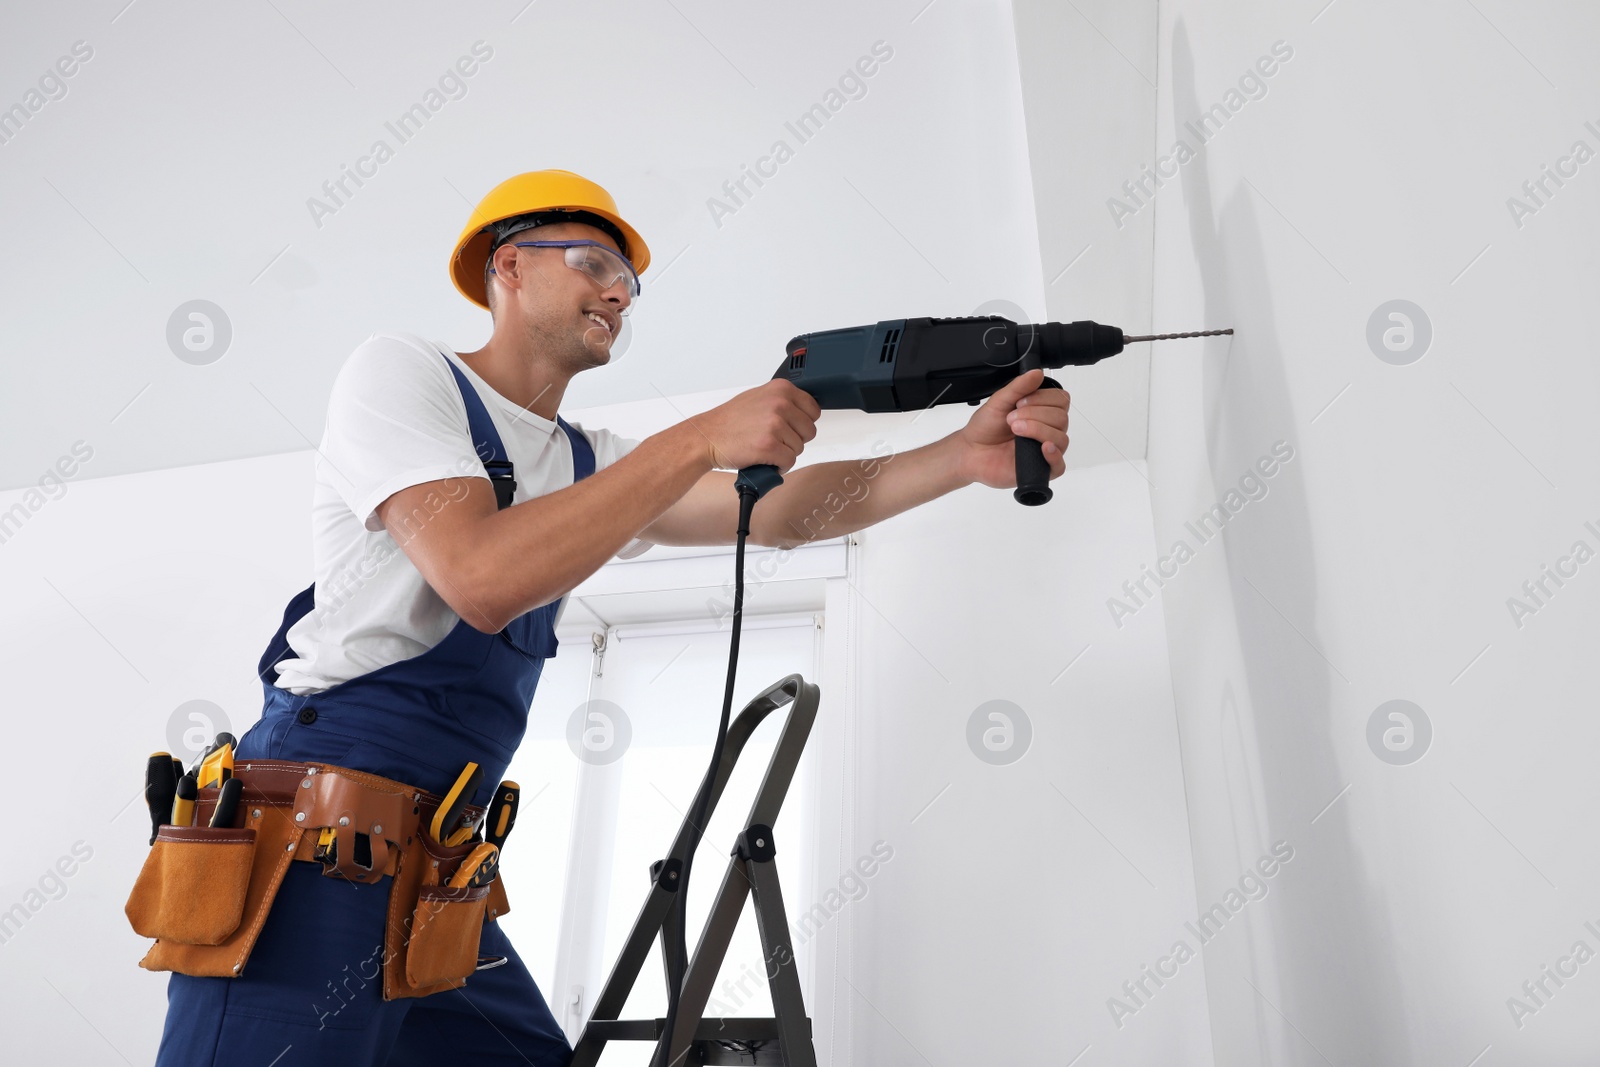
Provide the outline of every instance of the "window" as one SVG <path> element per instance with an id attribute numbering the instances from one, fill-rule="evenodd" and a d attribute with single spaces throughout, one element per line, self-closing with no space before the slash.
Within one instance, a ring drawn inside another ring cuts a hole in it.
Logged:
<path id="1" fill-rule="evenodd" d="M 570 770 L 551 765 L 545 774 L 553 789 L 570 774 L 576 794 L 561 877 L 566 882 L 559 929 L 547 925 L 549 915 L 537 916 L 532 943 L 545 951 L 556 936 L 556 962 L 528 960 L 558 1019 L 575 1041 L 646 898 L 650 864 L 666 853 L 709 763 L 726 682 L 729 629 L 702 622 L 690 625 L 625 626 L 607 631 L 604 653 L 587 657 L 593 670 L 586 696 L 564 681 L 547 694 L 543 680 L 535 704 L 543 734 L 558 721 L 563 733 L 557 743 L 541 736 L 541 761 L 565 760 Z M 697 851 L 690 888 L 688 942 L 691 954 L 727 865 L 729 852 L 746 819 L 788 711 L 787 705 L 766 717 L 747 745 Z M 732 711 L 735 718 L 752 697 L 792 673 L 816 681 L 817 616 L 810 614 L 745 619 Z M 708 1015 L 767 1015 L 771 1011 L 758 932 L 748 901 L 706 1010 Z M 803 898 L 798 887 L 810 884 L 809 754 L 803 758 L 774 829 L 779 877 L 791 922 Z M 666 997 L 658 942 L 634 985 L 622 1017 L 647 1018 L 665 1015 Z M 572 715 L 599 712 L 587 722 L 598 750 L 584 760 L 576 758 L 565 735 Z M 643 1043 L 619 1043 L 606 1053 L 624 1063 L 636 1051 L 644 1063 L 649 1050 Z M 511 870 L 507 886 L 526 896 Z M 624 743 L 620 758 L 603 750 Z M 801 946 L 801 975 L 810 972 Z M 553 832 L 540 843 L 557 844 Z M 561 704 L 545 699 L 559 692 Z"/>

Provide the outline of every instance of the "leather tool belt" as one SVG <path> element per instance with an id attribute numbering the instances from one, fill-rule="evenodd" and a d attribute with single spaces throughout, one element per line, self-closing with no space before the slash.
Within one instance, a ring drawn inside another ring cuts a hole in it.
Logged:
<path id="1" fill-rule="evenodd" d="M 383 1000 L 417 997 L 461 986 L 479 965 L 478 950 L 483 923 L 508 912 L 500 878 L 476 887 L 449 887 L 449 878 L 478 841 L 447 848 L 432 840 L 427 830 L 441 797 L 374 774 L 327 764 L 255 759 L 238 765 L 233 772 L 244 784 L 233 826 L 208 826 L 219 793 L 215 784 L 200 790 L 194 826 L 162 825 L 124 908 L 135 932 L 157 940 L 139 965 L 147 969 L 210 977 L 239 977 L 242 973 L 291 861 L 321 862 L 324 875 L 372 884 L 391 878 L 384 941 Z M 318 857 L 318 839 L 330 827 L 338 844 Z M 485 810 L 468 806 L 464 818 L 477 823 Z"/>

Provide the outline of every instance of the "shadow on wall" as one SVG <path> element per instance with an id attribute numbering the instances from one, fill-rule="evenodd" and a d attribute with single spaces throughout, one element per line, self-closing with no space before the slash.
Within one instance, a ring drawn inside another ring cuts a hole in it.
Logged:
<path id="1" fill-rule="evenodd" d="M 1323 1063 L 1322 1051 L 1343 1063 L 1411 1064 L 1402 992 L 1386 959 L 1391 943 L 1383 895 L 1374 888 L 1340 805 L 1311 827 L 1308 820 L 1348 782 L 1334 755 L 1333 687 L 1348 683 L 1277 614 L 1279 608 L 1318 650 L 1324 647 L 1314 626 L 1318 596 L 1310 515 L 1302 478 L 1291 477 L 1274 485 L 1275 506 L 1227 529 L 1224 540 L 1238 646 L 1244 670 L 1243 693 L 1224 685 L 1216 717 L 1228 797 L 1191 798 L 1202 820 L 1229 819 L 1227 826 L 1201 826 L 1193 839 L 1197 872 L 1232 874 L 1248 867 L 1269 841 L 1288 840 L 1303 858 L 1302 876 L 1273 901 L 1266 937 L 1245 926 L 1248 975 L 1233 974 L 1216 955 L 1207 954 L 1207 982 L 1217 1063 L 1278 1062 Z M 1206 453 L 1212 485 L 1228 488 L 1257 457 L 1264 441 L 1297 439 L 1258 216 L 1250 190 L 1240 183 L 1212 217 L 1216 201 L 1203 158 L 1182 169 L 1185 204 L 1205 308 L 1198 321 L 1239 328 L 1231 344 L 1213 349 L 1204 367 L 1202 397 Z M 1192 50 L 1182 18 L 1173 25 L 1172 105 L 1178 118 L 1200 114 Z M 1190 701 L 1192 729 L 1204 732 L 1210 712 Z M 1210 618 L 1225 628 L 1226 604 L 1218 604 Z M 1246 1025 L 1253 1025 L 1255 1040 L 1246 1043 Z"/>

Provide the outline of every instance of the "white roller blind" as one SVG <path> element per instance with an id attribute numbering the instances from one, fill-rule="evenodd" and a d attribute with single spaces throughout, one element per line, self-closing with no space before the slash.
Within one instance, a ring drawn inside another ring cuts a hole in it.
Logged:
<path id="1" fill-rule="evenodd" d="M 560 739 L 566 760 L 579 768 L 575 831 L 583 836 L 568 861 L 564 953 L 557 974 L 562 988 L 544 987 L 553 1009 L 574 1039 L 597 996 L 647 894 L 650 864 L 666 853 L 709 762 L 725 686 L 729 639 L 728 629 L 694 632 L 657 627 L 626 627 L 612 631 L 587 698 L 613 719 L 620 707 L 630 736 L 623 756 L 609 764 L 579 762 Z M 692 952 L 738 831 L 742 830 L 788 708 L 770 714 L 751 739 L 710 822 L 695 861 L 689 901 L 689 947 Z M 756 694 L 793 672 L 816 681 L 816 617 L 809 614 L 790 619 L 750 621 L 743 630 L 733 716 Z M 771 1013 L 757 928 L 748 903 L 715 987 L 707 1015 L 762 1015 Z M 802 762 L 774 828 L 780 880 L 791 917 L 809 873 L 810 833 L 807 756 Z M 658 944 L 641 970 L 623 1017 L 646 1018 L 665 1015 L 666 999 Z M 647 1062 L 648 1049 L 623 1042 L 607 1048 L 607 1062 Z M 570 701 L 557 709 L 563 721 L 580 705 Z M 576 1012 L 566 1013 L 581 985 Z"/>

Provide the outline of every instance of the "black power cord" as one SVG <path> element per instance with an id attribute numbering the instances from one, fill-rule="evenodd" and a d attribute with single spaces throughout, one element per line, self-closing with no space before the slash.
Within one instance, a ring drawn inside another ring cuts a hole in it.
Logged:
<path id="1" fill-rule="evenodd" d="M 773 465 L 756 465 L 741 469 L 735 485 L 740 497 L 740 509 L 737 533 L 735 591 L 732 630 L 724 698 L 718 730 L 710 763 L 695 799 L 693 815 L 689 824 L 689 838 L 674 902 L 676 936 L 671 969 L 662 1053 L 655 1061 L 659 1067 L 677 1067 L 676 1063 L 660 1063 L 669 1055 L 677 1019 L 682 986 L 688 961 L 686 943 L 688 890 L 693 859 L 704 829 L 706 810 L 723 754 L 731 715 L 742 624 L 745 546 L 752 511 L 757 500 L 783 481 Z M 693 1034 L 685 1050 L 693 1048 Z"/>

